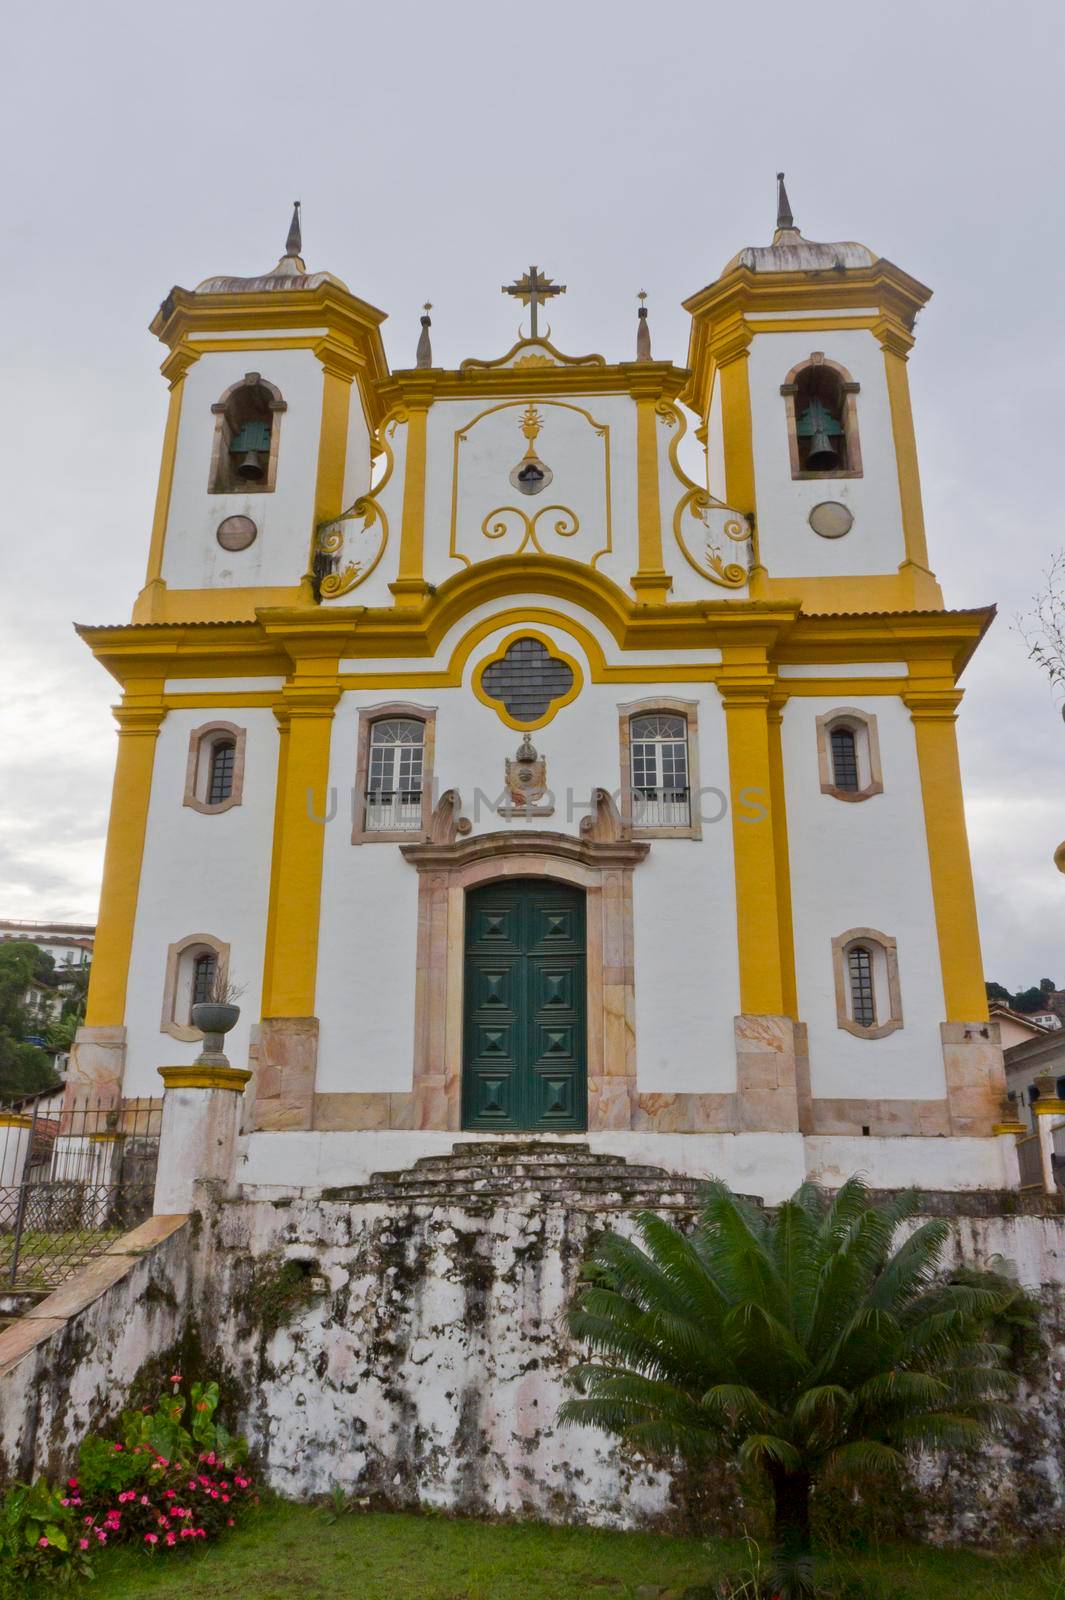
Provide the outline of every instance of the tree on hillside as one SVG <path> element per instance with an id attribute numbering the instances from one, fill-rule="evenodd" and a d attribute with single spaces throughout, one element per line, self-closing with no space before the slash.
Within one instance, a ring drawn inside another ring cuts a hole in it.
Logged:
<path id="1" fill-rule="evenodd" d="M 766 1212 L 712 1182 L 694 1230 L 687 1235 L 649 1211 L 638 1218 L 638 1241 L 607 1232 L 595 1245 L 570 1310 L 570 1331 L 592 1351 L 568 1376 L 579 1394 L 562 1405 L 562 1421 L 604 1429 L 653 1459 L 679 1456 L 696 1468 L 723 1459 L 762 1476 L 772 1493 L 779 1592 L 791 1596 L 810 1593 L 811 1495 L 817 1485 L 839 1482 L 860 1486 L 899 1468 L 920 1447 L 961 1449 L 978 1443 L 1011 1414 L 1006 1400 L 1015 1381 L 1005 1365 L 1007 1350 L 991 1341 L 990 1322 L 1009 1300 L 1000 1280 L 968 1271 L 954 1282 L 939 1275 L 939 1262 L 952 1225 L 944 1220 L 927 1221 L 897 1246 L 897 1230 L 919 1210 L 913 1193 L 875 1204 L 859 1179 L 850 1179 L 833 1198 L 809 1183 L 774 1212 Z"/>
<path id="2" fill-rule="evenodd" d="M 0 1098 L 8 1099 L 31 1094 L 56 1086 L 58 1081 L 49 1056 L 39 1047 L 27 1042 L 27 1036 L 36 1026 L 34 1009 L 27 998 L 33 983 L 54 983 L 54 959 L 29 941 L 16 940 L 0 944 Z"/>

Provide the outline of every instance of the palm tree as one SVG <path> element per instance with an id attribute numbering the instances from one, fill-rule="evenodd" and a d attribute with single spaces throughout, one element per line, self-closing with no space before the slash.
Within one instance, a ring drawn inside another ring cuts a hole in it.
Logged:
<path id="1" fill-rule="evenodd" d="M 964 1282 L 950 1282 L 938 1269 L 951 1224 L 927 1220 L 896 1245 L 898 1230 L 920 1207 L 914 1192 L 876 1203 L 856 1177 L 831 1197 L 808 1183 L 774 1212 L 766 1212 L 713 1181 L 691 1234 L 646 1211 L 637 1220 L 640 1243 L 608 1232 L 595 1244 L 570 1310 L 570 1331 L 593 1352 L 568 1375 L 580 1394 L 563 1403 L 561 1421 L 608 1430 L 649 1457 L 681 1457 L 694 1466 L 722 1459 L 765 1476 L 772 1493 L 780 1586 L 788 1594 L 808 1593 L 810 1568 L 810 1503 L 813 1486 L 831 1479 L 858 1484 L 899 1467 L 920 1446 L 957 1448 L 975 1445 L 1012 1413 L 1005 1400 L 1015 1381 L 987 1325 L 1008 1299 L 998 1280 L 967 1272 Z"/>

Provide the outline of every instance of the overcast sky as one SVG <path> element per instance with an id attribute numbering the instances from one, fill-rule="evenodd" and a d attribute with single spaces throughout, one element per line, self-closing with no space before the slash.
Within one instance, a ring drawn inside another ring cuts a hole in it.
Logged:
<path id="1" fill-rule="evenodd" d="M 1065 883 L 1050 858 L 1065 833 L 1065 732 L 1057 702 L 1010 626 L 1065 539 L 1062 515 L 1065 10 L 1053 0 L 737 5 L 679 0 L 662 7 L 596 0 L 374 5 L 257 0 L 255 6 L 97 2 L 8 9 L 0 74 L 4 227 L 0 409 L 0 624 L 6 671 L 0 706 L 0 916 L 95 918 L 114 753 L 113 683 L 73 635 L 71 622 L 125 622 L 144 574 L 166 399 L 148 321 L 171 284 L 268 269 L 281 252 L 293 197 L 304 201 L 304 254 L 310 269 L 331 269 L 390 316 L 383 333 L 392 364 L 412 365 L 421 301 L 432 299 L 435 362 L 499 353 L 511 343 L 516 315 L 498 288 L 534 260 L 569 288 L 551 316 L 561 347 L 626 360 L 633 354 L 635 291 L 647 289 L 655 355 L 684 362 L 688 335 L 680 300 L 715 277 L 736 249 L 772 236 L 775 170 L 785 167 L 798 226 L 815 240 L 859 239 L 934 288 L 910 365 L 932 561 L 951 606 L 998 603 L 999 618 L 967 673 L 960 736 L 988 975 L 1012 986 L 1048 976 L 1065 983 Z"/>

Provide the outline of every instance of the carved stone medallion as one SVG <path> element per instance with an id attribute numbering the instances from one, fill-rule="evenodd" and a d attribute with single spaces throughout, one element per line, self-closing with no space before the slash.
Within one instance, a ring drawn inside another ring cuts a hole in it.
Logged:
<path id="1" fill-rule="evenodd" d="M 547 793 L 546 760 L 540 756 L 528 737 L 524 737 L 513 759 L 507 758 L 505 764 L 506 799 L 498 809 L 501 815 L 548 816 L 554 813 L 553 799 L 548 795 L 548 804 L 538 804 Z"/>

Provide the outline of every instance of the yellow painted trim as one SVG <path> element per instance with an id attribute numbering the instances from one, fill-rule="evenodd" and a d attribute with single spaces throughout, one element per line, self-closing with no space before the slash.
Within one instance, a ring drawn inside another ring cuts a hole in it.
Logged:
<path id="1" fill-rule="evenodd" d="M 272 998 L 271 992 L 277 947 L 278 899 L 281 867 L 283 856 L 283 842 L 289 742 L 289 719 L 280 708 L 275 707 L 279 738 L 271 853 L 271 860 L 266 929 L 264 943 L 264 962 L 261 1009 L 263 1016 L 267 1015 L 267 1007 Z"/>
<path id="2" fill-rule="evenodd" d="M 947 1020 L 965 1022 L 986 1021 L 988 1013 L 955 727 L 957 707 L 962 693 L 950 683 L 912 683 L 903 697 L 913 720 L 921 785 L 930 871 Z"/>
<path id="3" fill-rule="evenodd" d="M 410 396 L 407 401 L 408 412 L 398 571 L 396 580 L 390 587 L 398 607 L 406 609 L 419 606 L 426 592 L 424 577 L 424 529 L 427 453 L 428 401 Z"/>
<path id="4" fill-rule="evenodd" d="M 814 315 L 775 319 L 759 318 L 755 315 L 749 315 L 745 318 L 746 326 L 756 334 L 781 332 L 788 333 L 871 330 L 878 324 L 878 313 L 867 315 L 832 317 Z"/>
<path id="5" fill-rule="evenodd" d="M 914 581 L 939 593 L 938 586 L 929 568 L 929 563 L 915 434 L 909 388 L 904 341 L 891 336 L 891 330 L 883 330 L 882 342 L 896 460 L 907 565 L 915 568 Z M 919 597 L 915 596 L 916 604 L 936 604 Z"/>
<path id="6" fill-rule="evenodd" d="M 661 397 L 659 390 L 636 396 L 636 437 L 638 569 L 630 581 L 639 599 L 649 604 L 662 604 L 666 600 L 673 581 L 664 569 L 661 515 L 661 494 L 657 429 L 657 406 Z"/>
<path id="7" fill-rule="evenodd" d="M 578 661 L 561 650 L 554 640 L 532 627 L 523 627 L 508 635 L 500 642 L 493 654 L 478 665 L 471 679 L 471 686 L 476 697 L 494 712 L 505 725 L 517 731 L 530 732 L 550 724 L 559 710 L 575 701 L 583 686 L 583 673 Z M 555 659 L 562 660 L 572 671 L 573 681 L 569 690 L 565 695 L 551 702 L 546 713 L 540 718 L 530 721 L 520 721 L 513 718 L 498 699 L 489 696 L 482 686 L 483 674 L 489 667 L 502 659 L 511 644 L 522 638 L 532 638 L 541 643 Z"/>
<path id="8" fill-rule="evenodd" d="M 160 684 L 137 695 L 130 694 L 113 712 L 119 724 L 118 748 L 106 844 L 95 950 L 90 973 L 85 1022 L 89 1027 L 116 1027 L 124 1025 L 127 983 L 158 731 L 165 714 Z"/>
<path id="9" fill-rule="evenodd" d="M 798 1021 L 797 981 L 795 969 L 794 936 L 786 798 L 782 741 L 782 696 L 774 695 L 768 713 L 769 753 L 771 788 L 771 811 L 774 833 L 774 855 L 780 943 L 781 980 L 784 1013 Z"/>
<path id="10" fill-rule="evenodd" d="M 257 611 L 263 608 L 313 606 L 313 601 L 301 586 L 252 588 L 248 587 L 188 589 L 171 589 L 161 580 L 156 580 L 142 592 L 134 609 L 134 623 L 197 623 L 255 621 Z"/>
<path id="11" fill-rule="evenodd" d="M 727 503 L 750 517 L 756 516 L 756 499 L 753 442 L 753 423 L 747 349 L 743 348 L 725 362 L 718 361 L 717 371 L 721 387 L 723 444 L 726 498 Z"/>
<path id="12" fill-rule="evenodd" d="M 896 572 L 863 576 L 823 577 L 771 577 L 762 569 L 757 586 L 752 580 L 752 594 L 756 592 L 759 599 L 772 600 L 785 597 L 799 600 L 806 612 L 828 614 L 835 612 L 877 612 L 944 609 L 941 591 L 931 574 L 924 573 L 924 581 L 918 581 L 920 573 L 905 562 Z"/>
<path id="13" fill-rule="evenodd" d="M 767 669 L 764 649 L 728 651 L 720 685 L 725 713 L 729 769 L 740 986 L 740 1013 L 777 1016 L 785 1013 L 785 985 L 782 954 L 782 927 L 775 839 L 778 823 L 773 800 L 775 784 L 770 747 L 769 706 L 774 679 Z"/>
<path id="14" fill-rule="evenodd" d="M 910 684 L 907 677 L 876 678 L 872 677 L 827 677 L 821 678 L 780 678 L 777 687 L 778 694 L 788 698 L 817 698 L 828 697 L 837 699 L 873 696 L 901 696 Z"/>
<path id="15" fill-rule="evenodd" d="M 338 696 L 336 687 L 337 661 L 310 662 L 304 678 L 287 686 L 276 709 L 279 724 L 286 729 L 284 758 L 279 764 L 263 991 L 262 1017 L 305 1017 L 314 1016 L 325 825 L 314 818 L 326 815 L 332 721 Z"/>
<path id="16" fill-rule="evenodd" d="M 559 394 L 578 398 L 615 394 L 635 395 L 653 384 L 660 393 L 673 399 L 688 381 L 688 371 L 669 362 L 633 362 L 602 366 L 530 366 L 471 370 L 409 369 L 392 373 L 391 378 L 377 387 L 377 392 L 386 408 L 417 393 L 436 399 L 479 399 L 490 396 L 522 396 L 522 403 Z"/>
<path id="17" fill-rule="evenodd" d="M 326 366 L 323 372 L 322 404 L 314 505 L 314 516 L 308 552 L 308 576 L 312 573 L 316 550 L 318 528 L 340 516 L 344 508 L 344 485 L 351 396 L 351 377 Z"/>
<path id="18" fill-rule="evenodd" d="M 221 708 L 272 708 L 277 700 L 279 692 L 275 690 L 229 692 L 221 691 L 166 693 L 163 702 L 166 710 Z"/>
<path id="19" fill-rule="evenodd" d="M 1042 1097 L 1032 1102 L 1032 1109 L 1037 1116 L 1058 1115 L 1065 1115 L 1065 1100 L 1058 1098 Z"/>
<path id="20" fill-rule="evenodd" d="M 167 1090 L 194 1088 L 227 1090 L 241 1094 L 252 1077 L 250 1070 L 228 1066 L 202 1066 L 193 1064 L 186 1066 L 164 1066 L 157 1069 Z"/>
<path id="21" fill-rule="evenodd" d="M 0 1127 L 7 1127 L 28 1130 L 33 1126 L 33 1118 L 17 1114 L 0 1113 Z"/>
<path id="22" fill-rule="evenodd" d="M 162 577 L 163 559 L 180 425 L 185 377 L 181 376 L 171 386 L 164 434 L 159 478 L 153 520 L 145 583 L 149 584 Z"/>

